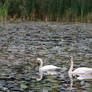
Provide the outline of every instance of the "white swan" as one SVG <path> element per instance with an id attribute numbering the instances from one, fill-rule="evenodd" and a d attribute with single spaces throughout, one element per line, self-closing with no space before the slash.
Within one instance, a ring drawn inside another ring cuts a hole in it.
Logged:
<path id="1" fill-rule="evenodd" d="M 61 69 L 61 67 L 58 67 L 53 65 L 49 65 L 43 66 L 43 62 L 41 58 L 37 58 L 37 62 L 40 64 L 39 68 L 39 72 L 42 73 L 46 72 L 48 75 L 53 75 L 57 73 L 54 71 Z"/>
<path id="2" fill-rule="evenodd" d="M 79 76 L 78 79 L 82 80 L 80 79 L 84 79 L 88 77 L 87 76 L 92 76 L 92 68 L 82 67 L 80 67 L 76 69 L 73 71 L 72 72 L 73 68 L 73 56 L 71 56 L 71 65 L 69 71 L 68 70 L 69 75 L 72 74 L 74 76 L 78 75 Z M 91 78 L 92 78 L 92 77 L 91 77 Z"/>

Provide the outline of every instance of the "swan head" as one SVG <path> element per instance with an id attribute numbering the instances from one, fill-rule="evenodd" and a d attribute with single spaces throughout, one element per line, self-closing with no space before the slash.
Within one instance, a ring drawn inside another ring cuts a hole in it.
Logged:
<path id="1" fill-rule="evenodd" d="M 43 66 L 43 62 L 41 58 L 37 58 L 37 61 L 36 62 L 41 65 L 40 66 L 41 68 Z"/>
<path id="2" fill-rule="evenodd" d="M 73 62 L 73 56 L 70 56 L 70 57 Z"/>
<path id="3" fill-rule="evenodd" d="M 37 58 L 37 62 L 39 62 L 43 60 L 41 58 Z"/>

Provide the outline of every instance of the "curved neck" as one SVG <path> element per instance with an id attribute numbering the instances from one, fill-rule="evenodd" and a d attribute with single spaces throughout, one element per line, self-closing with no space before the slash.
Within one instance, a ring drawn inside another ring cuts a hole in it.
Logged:
<path id="1" fill-rule="evenodd" d="M 44 61 L 40 60 L 40 69 L 43 65 L 43 62 Z"/>
<path id="2" fill-rule="evenodd" d="M 71 67 L 70 65 L 69 73 L 72 73 L 73 67 L 73 56 L 71 56 Z"/>

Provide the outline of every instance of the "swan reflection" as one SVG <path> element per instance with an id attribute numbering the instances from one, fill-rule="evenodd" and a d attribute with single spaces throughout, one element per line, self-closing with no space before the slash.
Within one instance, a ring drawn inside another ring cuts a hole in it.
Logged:
<path id="1" fill-rule="evenodd" d="M 43 76 L 43 73 L 39 72 L 39 78 L 35 79 L 38 81 L 42 80 Z"/>
<path id="2" fill-rule="evenodd" d="M 72 74 L 67 74 L 69 75 L 70 83 L 70 88 L 72 91 L 73 82 L 73 78 Z"/>

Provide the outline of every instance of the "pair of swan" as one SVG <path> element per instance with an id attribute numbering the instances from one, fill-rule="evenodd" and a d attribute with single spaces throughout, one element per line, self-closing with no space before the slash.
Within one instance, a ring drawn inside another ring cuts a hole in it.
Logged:
<path id="1" fill-rule="evenodd" d="M 70 75 L 76 76 L 77 74 L 79 76 L 78 79 L 83 79 L 89 75 L 90 75 L 92 79 L 92 68 L 82 67 L 80 67 L 76 69 L 73 71 L 73 56 L 71 56 L 71 65 L 69 70 L 68 73 Z M 49 65 L 43 66 L 43 62 L 41 58 L 37 58 L 37 62 L 41 65 L 39 67 L 40 79 L 36 79 L 39 80 L 43 79 L 42 78 L 43 73 L 46 72 L 49 76 L 49 74 L 52 75 L 56 74 L 57 73 L 55 71 L 59 69 L 61 69 L 61 67 L 58 67 L 53 65 Z M 54 71 L 55 73 L 53 73 Z"/>

